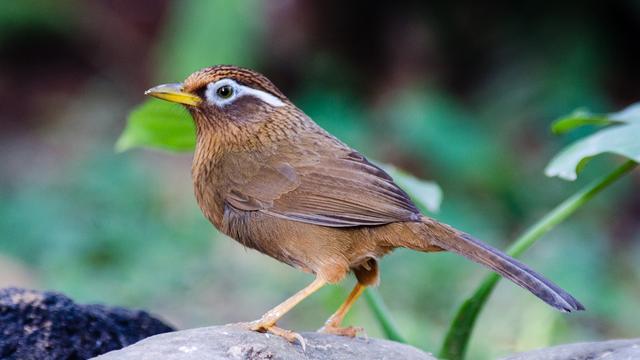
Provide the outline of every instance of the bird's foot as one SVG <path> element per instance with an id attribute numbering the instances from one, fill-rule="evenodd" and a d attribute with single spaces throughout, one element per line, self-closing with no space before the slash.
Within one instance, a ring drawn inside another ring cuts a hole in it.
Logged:
<path id="1" fill-rule="evenodd" d="M 364 332 L 364 328 L 360 327 L 355 327 L 351 326 L 347 327 L 343 327 L 327 324 L 319 329 L 318 332 L 328 334 L 351 337 L 356 337 L 359 333 L 363 333 L 366 338 L 366 333 Z"/>
<path id="2" fill-rule="evenodd" d="M 306 343 L 303 337 L 299 334 L 290 330 L 284 329 L 277 327 L 275 323 L 270 321 L 265 321 L 261 319 L 258 320 L 241 324 L 250 330 L 265 333 L 270 333 L 281 337 L 292 343 L 299 342 L 304 352 L 306 349 Z"/>

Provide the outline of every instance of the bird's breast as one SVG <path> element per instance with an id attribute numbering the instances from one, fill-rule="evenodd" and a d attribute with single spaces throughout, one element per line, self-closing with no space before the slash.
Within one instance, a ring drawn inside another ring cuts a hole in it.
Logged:
<path id="1" fill-rule="evenodd" d="M 211 151 L 213 147 L 204 145 L 199 142 L 195 151 L 192 167 L 192 177 L 194 188 L 194 193 L 196 200 L 204 215 L 219 231 L 222 227 L 224 207 L 224 193 L 225 189 L 224 182 L 224 170 L 220 168 L 221 160 L 220 152 Z"/>

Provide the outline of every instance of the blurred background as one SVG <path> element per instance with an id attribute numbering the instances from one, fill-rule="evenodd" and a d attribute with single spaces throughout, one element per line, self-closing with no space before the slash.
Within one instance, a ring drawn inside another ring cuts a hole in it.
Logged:
<path id="1" fill-rule="evenodd" d="M 263 72 L 318 123 L 364 154 L 440 184 L 445 194 L 441 210 L 433 215 L 502 249 L 535 220 L 594 177 L 613 168 L 620 159 L 609 157 L 597 158 L 575 184 L 545 177 L 542 170 L 550 158 L 566 144 L 586 134 L 585 129 L 558 139 L 549 132 L 550 122 L 580 106 L 595 111 L 614 111 L 639 99 L 640 1 L 542 3 L 531 0 L 495 8 L 482 2 L 369 2 L 364 6 L 342 1 L 225 1 L 27 0 L 0 3 L 0 284 L 62 291 L 80 302 L 94 302 L 148 309 L 180 328 L 251 320 L 310 281 L 311 277 L 249 250 L 221 235 L 202 216 L 194 200 L 190 176 L 191 155 L 144 150 L 115 153 L 113 147 L 131 108 L 144 100 L 143 91 L 156 83 L 179 81 L 201 67 L 221 63 L 248 66 Z M 638 336 L 640 332 L 640 191 L 640 177 L 637 171 L 603 193 L 531 249 L 523 259 L 579 298 L 589 311 L 563 316 L 510 283 L 501 284 L 480 318 L 469 351 L 472 359 L 488 359 L 513 352 L 567 342 Z M 456 309 L 488 271 L 452 254 L 423 254 L 399 251 L 383 259 L 380 291 L 404 333 L 417 346 L 436 352 Z M 288 314 L 282 325 L 299 330 L 316 330 L 349 292 L 353 278 L 338 286 L 327 287 Z M 365 326 L 370 336 L 382 336 L 364 301 L 357 304 L 347 323 Z"/>

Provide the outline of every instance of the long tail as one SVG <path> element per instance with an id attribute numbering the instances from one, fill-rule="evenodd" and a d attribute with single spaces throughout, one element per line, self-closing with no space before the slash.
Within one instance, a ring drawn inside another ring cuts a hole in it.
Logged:
<path id="1" fill-rule="evenodd" d="M 456 230 L 449 226 L 423 216 L 421 230 L 422 240 L 428 240 L 428 247 L 436 246 L 445 250 L 454 252 L 482 265 L 486 266 L 518 285 L 526 289 L 551 306 L 565 312 L 584 310 L 584 306 L 572 296 L 565 291 L 524 264 L 464 233 Z"/>

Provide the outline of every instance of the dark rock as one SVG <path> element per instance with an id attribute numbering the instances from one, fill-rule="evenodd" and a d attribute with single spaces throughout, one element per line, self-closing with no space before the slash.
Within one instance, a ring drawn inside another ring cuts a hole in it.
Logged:
<path id="1" fill-rule="evenodd" d="M 411 346 L 384 340 L 373 339 L 353 338 L 315 333 L 301 333 L 307 345 L 304 352 L 300 344 L 292 344 L 277 336 L 249 331 L 237 325 L 226 325 L 186 330 L 153 336 L 128 347 L 99 356 L 95 360 L 201 360 L 230 359 L 235 360 L 246 359 L 259 360 L 266 359 L 283 360 L 306 359 L 334 359 L 338 360 L 355 359 L 379 360 L 383 359 L 435 360 L 434 357 Z"/>
<path id="2" fill-rule="evenodd" d="M 112 350 L 119 349 L 149 336 L 174 330 L 171 327 L 152 317 L 144 311 L 133 311 L 122 308 L 97 305 L 79 305 L 60 293 L 52 292 L 43 292 L 14 288 L 0 289 L 0 359 L 34 360 L 39 359 L 87 359 Z"/>
<path id="3" fill-rule="evenodd" d="M 640 359 L 640 339 L 630 339 L 628 340 L 614 340 L 599 342 L 579 343 L 563 345 L 527 352 L 516 354 L 503 359 L 504 360 L 593 360 L 597 359 L 610 360 L 627 360 Z"/>

